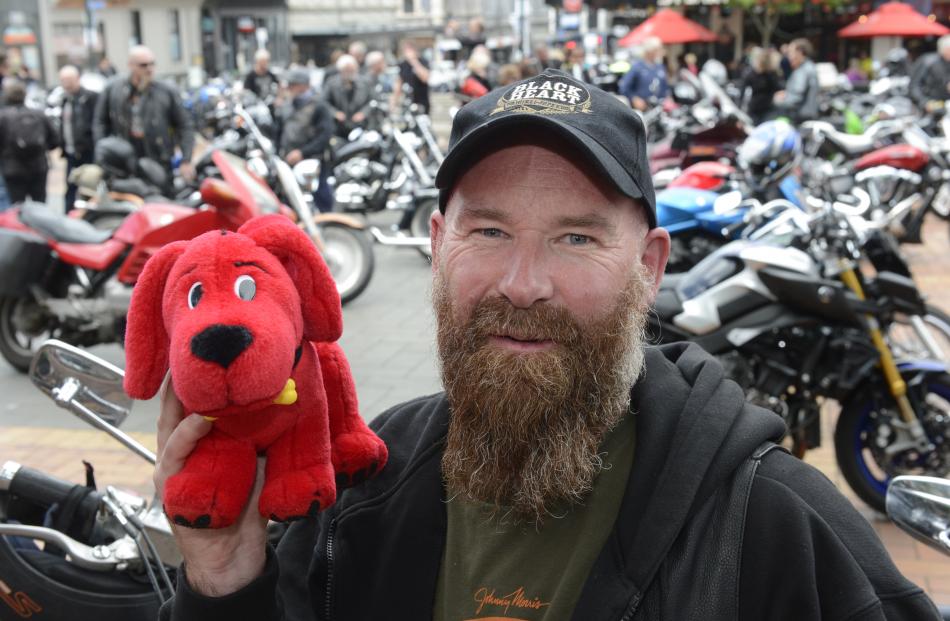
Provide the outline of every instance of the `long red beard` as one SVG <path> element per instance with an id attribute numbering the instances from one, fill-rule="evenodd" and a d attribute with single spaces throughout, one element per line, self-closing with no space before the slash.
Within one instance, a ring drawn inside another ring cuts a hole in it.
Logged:
<path id="1" fill-rule="evenodd" d="M 443 383 L 452 410 L 442 468 L 449 496 L 461 495 L 511 513 L 516 521 L 541 522 L 546 515 L 554 515 L 585 497 L 602 466 L 598 450 L 606 434 L 621 420 L 629 407 L 630 389 L 642 370 L 648 291 L 652 282 L 646 269 L 639 266 L 605 318 L 582 325 L 566 309 L 543 304 L 521 311 L 500 297 L 482 300 L 467 318 L 458 319 L 441 278 L 437 274 L 432 295 L 438 323 L 438 342 Z M 552 350 L 520 354 L 489 345 L 490 334 L 515 334 L 523 340 L 552 340 L 557 344 Z"/>

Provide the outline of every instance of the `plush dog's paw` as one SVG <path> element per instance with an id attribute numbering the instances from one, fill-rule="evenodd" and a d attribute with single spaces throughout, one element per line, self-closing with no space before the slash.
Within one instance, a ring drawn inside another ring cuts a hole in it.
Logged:
<path id="1" fill-rule="evenodd" d="M 266 481 L 260 497 L 259 508 L 261 514 L 275 521 L 287 521 L 311 517 L 333 504 L 337 498 L 332 465 L 324 464 L 303 470 L 283 473 Z"/>
<path id="2" fill-rule="evenodd" d="M 338 487 L 346 487 L 358 484 L 378 473 L 386 463 L 388 456 L 388 451 L 386 446 L 380 438 L 370 431 L 360 432 L 343 433 L 333 439 L 332 450 L 332 460 L 336 474 L 336 482 Z"/>
<path id="3" fill-rule="evenodd" d="M 165 512 L 169 519 L 176 524 L 192 528 L 222 528 L 233 524 L 239 516 L 251 490 L 249 485 L 224 484 L 214 477 L 202 474 L 182 471 L 166 480 L 163 498 Z"/>

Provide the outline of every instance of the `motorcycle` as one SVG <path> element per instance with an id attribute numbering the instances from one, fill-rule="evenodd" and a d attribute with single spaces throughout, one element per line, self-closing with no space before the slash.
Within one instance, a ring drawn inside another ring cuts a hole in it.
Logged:
<path id="1" fill-rule="evenodd" d="M 752 402 L 778 413 L 787 422 L 792 450 L 798 456 L 821 444 L 820 403 L 831 398 L 842 405 L 835 433 L 836 460 L 846 480 L 859 498 L 881 512 L 888 480 L 900 474 L 947 474 L 950 469 L 950 379 L 945 363 L 927 359 L 897 359 L 885 336 L 896 315 L 925 316 L 928 310 L 912 280 L 886 271 L 867 278 L 854 268 L 861 255 L 850 219 L 832 204 L 827 203 L 811 218 L 792 206 L 758 230 L 757 239 L 732 242 L 712 254 L 685 274 L 666 280 L 657 297 L 650 327 L 662 342 L 692 340 L 720 358 L 729 376 L 738 382 Z"/>
<path id="2" fill-rule="evenodd" d="M 10 617 L 0 609 L 0 618 L 28 618 L 40 621 L 63 621 L 84 618 L 111 621 L 131 621 L 157 618 L 159 606 L 174 594 L 177 567 L 181 560 L 159 498 L 147 499 L 113 487 L 97 488 L 93 466 L 86 463 L 86 484 L 74 484 L 9 460 L 0 469 L 0 581 L 5 585 L 0 597 L 16 616 Z M 122 391 L 122 370 L 66 343 L 48 341 L 39 349 L 30 370 L 31 381 L 54 402 L 100 430 L 104 430 L 148 462 L 154 464 L 156 455 L 117 428 L 131 410 L 132 402 Z"/>

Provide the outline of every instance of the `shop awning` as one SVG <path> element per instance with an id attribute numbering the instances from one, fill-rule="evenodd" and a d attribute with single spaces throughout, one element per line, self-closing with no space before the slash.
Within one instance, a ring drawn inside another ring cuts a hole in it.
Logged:
<path id="1" fill-rule="evenodd" d="M 716 34 L 699 24 L 670 9 L 662 9 L 639 25 L 619 41 L 619 45 L 628 47 L 639 45 L 646 39 L 650 37 L 657 37 L 665 44 L 673 44 L 697 42 L 714 42 L 718 39 Z"/>
<path id="2" fill-rule="evenodd" d="M 938 36 L 950 33 L 950 29 L 920 14 L 909 5 L 898 2 L 889 2 L 882 5 L 870 14 L 861 16 L 858 21 L 843 28 L 838 32 L 839 36 L 845 38 L 870 38 L 882 36 L 900 36 L 905 37 Z"/>

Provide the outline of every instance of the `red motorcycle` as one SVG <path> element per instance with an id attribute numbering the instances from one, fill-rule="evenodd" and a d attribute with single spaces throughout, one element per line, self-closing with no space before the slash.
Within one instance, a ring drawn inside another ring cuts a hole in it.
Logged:
<path id="1" fill-rule="evenodd" d="M 115 230 L 101 230 L 81 219 L 56 214 L 43 204 L 27 202 L 0 215 L 0 353 L 15 369 L 27 371 L 36 346 L 47 338 L 56 338 L 78 346 L 123 341 L 125 319 L 133 287 L 146 261 L 165 244 L 178 240 L 187 240 L 208 231 L 222 229 L 236 230 L 243 222 L 261 213 L 290 212 L 262 182 L 247 171 L 241 160 L 215 153 L 215 161 L 225 180 L 209 178 L 203 181 L 200 190 L 203 205 L 197 209 L 170 203 L 145 203 L 138 211 L 130 212 Z"/>

